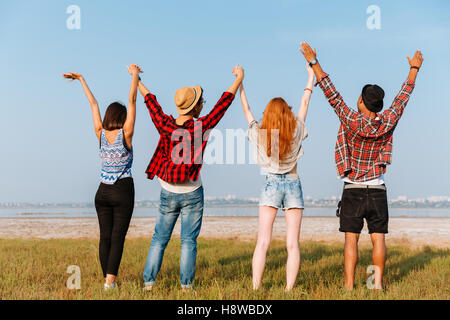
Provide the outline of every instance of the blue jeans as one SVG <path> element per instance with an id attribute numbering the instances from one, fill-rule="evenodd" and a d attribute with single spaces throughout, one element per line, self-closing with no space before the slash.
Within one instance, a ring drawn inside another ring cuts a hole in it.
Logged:
<path id="1" fill-rule="evenodd" d="M 181 245 L 180 268 L 180 280 L 182 288 L 191 288 L 194 280 L 197 251 L 197 238 L 200 232 L 202 222 L 204 201 L 203 186 L 192 192 L 182 194 L 174 193 L 161 189 L 159 213 L 156 223 L 155 229 L 143 274 L 143 278 L 146 286 L 154 285 L 158 273 L 161 267 L 165 249 L 171 237 L 175 225 L 179 215 L 181 214 Z"/>

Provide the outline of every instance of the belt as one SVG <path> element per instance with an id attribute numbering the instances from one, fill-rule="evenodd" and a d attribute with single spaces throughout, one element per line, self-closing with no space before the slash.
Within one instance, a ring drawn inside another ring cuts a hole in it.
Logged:
<path id="1" fill-rule="evenodd" d="M 373 185 L 355 184 L 350 183 L 344 185 L 344 189 L 374 189 L 387 190 L 385 185 Z"/>
<path id="2" fill-rule="evenodd" d="M 299 175 L 296 173 L 286 173 L 282 174 L 272 173 L 268 173 L 265 175 L 270 176 L 286 176 L 292 178 L 299 178 Z"/>

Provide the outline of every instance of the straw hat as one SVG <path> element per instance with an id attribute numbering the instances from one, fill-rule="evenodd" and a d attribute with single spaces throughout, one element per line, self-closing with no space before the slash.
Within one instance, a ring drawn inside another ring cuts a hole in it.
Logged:
<path id="1" fill-rule="evenodd" d="M 175 105 L 176 103 L 178 114 L 182 115 L 186 114 L 194 108 L 202 95 L 202 88 L 199 86 L 195 86 L 193 87 L 184 87 L 177 90 L 175 94 Z"/>

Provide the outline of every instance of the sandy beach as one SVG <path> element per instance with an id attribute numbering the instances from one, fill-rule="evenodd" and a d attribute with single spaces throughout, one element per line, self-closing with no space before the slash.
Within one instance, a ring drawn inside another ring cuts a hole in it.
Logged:
<path id="1" fill-rule="evenodd" d="M 1 218 L 0 223 L 0 238 L 41 239 L 74 238 L 98 238 L 99 234 L 97 218 Z M 440 218 L 390 217 L 390 229 L 387 238 L 388 244 L 394 245 L 396 244 L 407 245 L 411 247 L 419 247 L 428 245 L 438 247 L 450 247 L 450 218 Z M 209 217 L 204 217 L 200 237 L 211 238 L 222 238 L 252 241 L 256 240 L 257 232 L 257 217 Z M 343 242 L 343 234 L 337 231 L 339 219 L 334 217 L 308 217 L 303 218 L 301 234 L 301 241 L 320 241 Z M 154 230 L 156 218 L 150 217 L 148 218 L 133 218 L 130 227 L 127 238 L 143 237 L 151 237 Z M 276 217 L 273 234 L 274 238 L 282 240 L 285 234 L 285 222 L 284 217 Z M 369 243 L 370 239 L 365 226 L 361 235 L 361 243 Z M 180 222 L 178 221 L 174 231 L 175 237 L 180 235 Z"/>

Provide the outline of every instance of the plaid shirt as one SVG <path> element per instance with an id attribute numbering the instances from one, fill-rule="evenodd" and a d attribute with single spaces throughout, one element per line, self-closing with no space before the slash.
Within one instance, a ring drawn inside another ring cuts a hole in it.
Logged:
<path id="1" fill-rule="evenodd" d="M 393 136 L 394 130 L 404 111 L 414 87 L 414 83 L 409 80 L 405 81 L 400 91 L 394 100 L 391 107 L 380 114 L 377 114 L 377 119 L 372 119 L 352 109 L 347 107 L 342 97 L 335 88 L 328 75 L 324 76 L 319 84 L 330 104 L 338 116 L 341 123 L 338 134 L 335 149 L 335 160 L 338 174 L 341 178 L 348 177 L 351 181 L 360 182 L 364 182 L 378 178 L 385 173 L 387 165 L 390 165 L 392 160 Z"/>
<path id="2" fill-rule="evenodd" d="M 145 100 L 148 109 L 153 122 L 158 130 L 160 137 L 156 150 L 146 170 L 148 179 L 153 179 L 155 175 L 167 182 L 172 183 L 186 182 L 187 178 L 197 182 L 202 164 L 202 159 L 209 135 L 209 130 L 214 128 L 224 115 L 234 98 L 234 94 L 229 92 L 225 92 L 209 114 L 195 121 L 191 119 L 187 121 L 181 126 L 177 125 L 174 118 L 165 114 L 154 95 L 150 93 L 146 95 Z"/>

